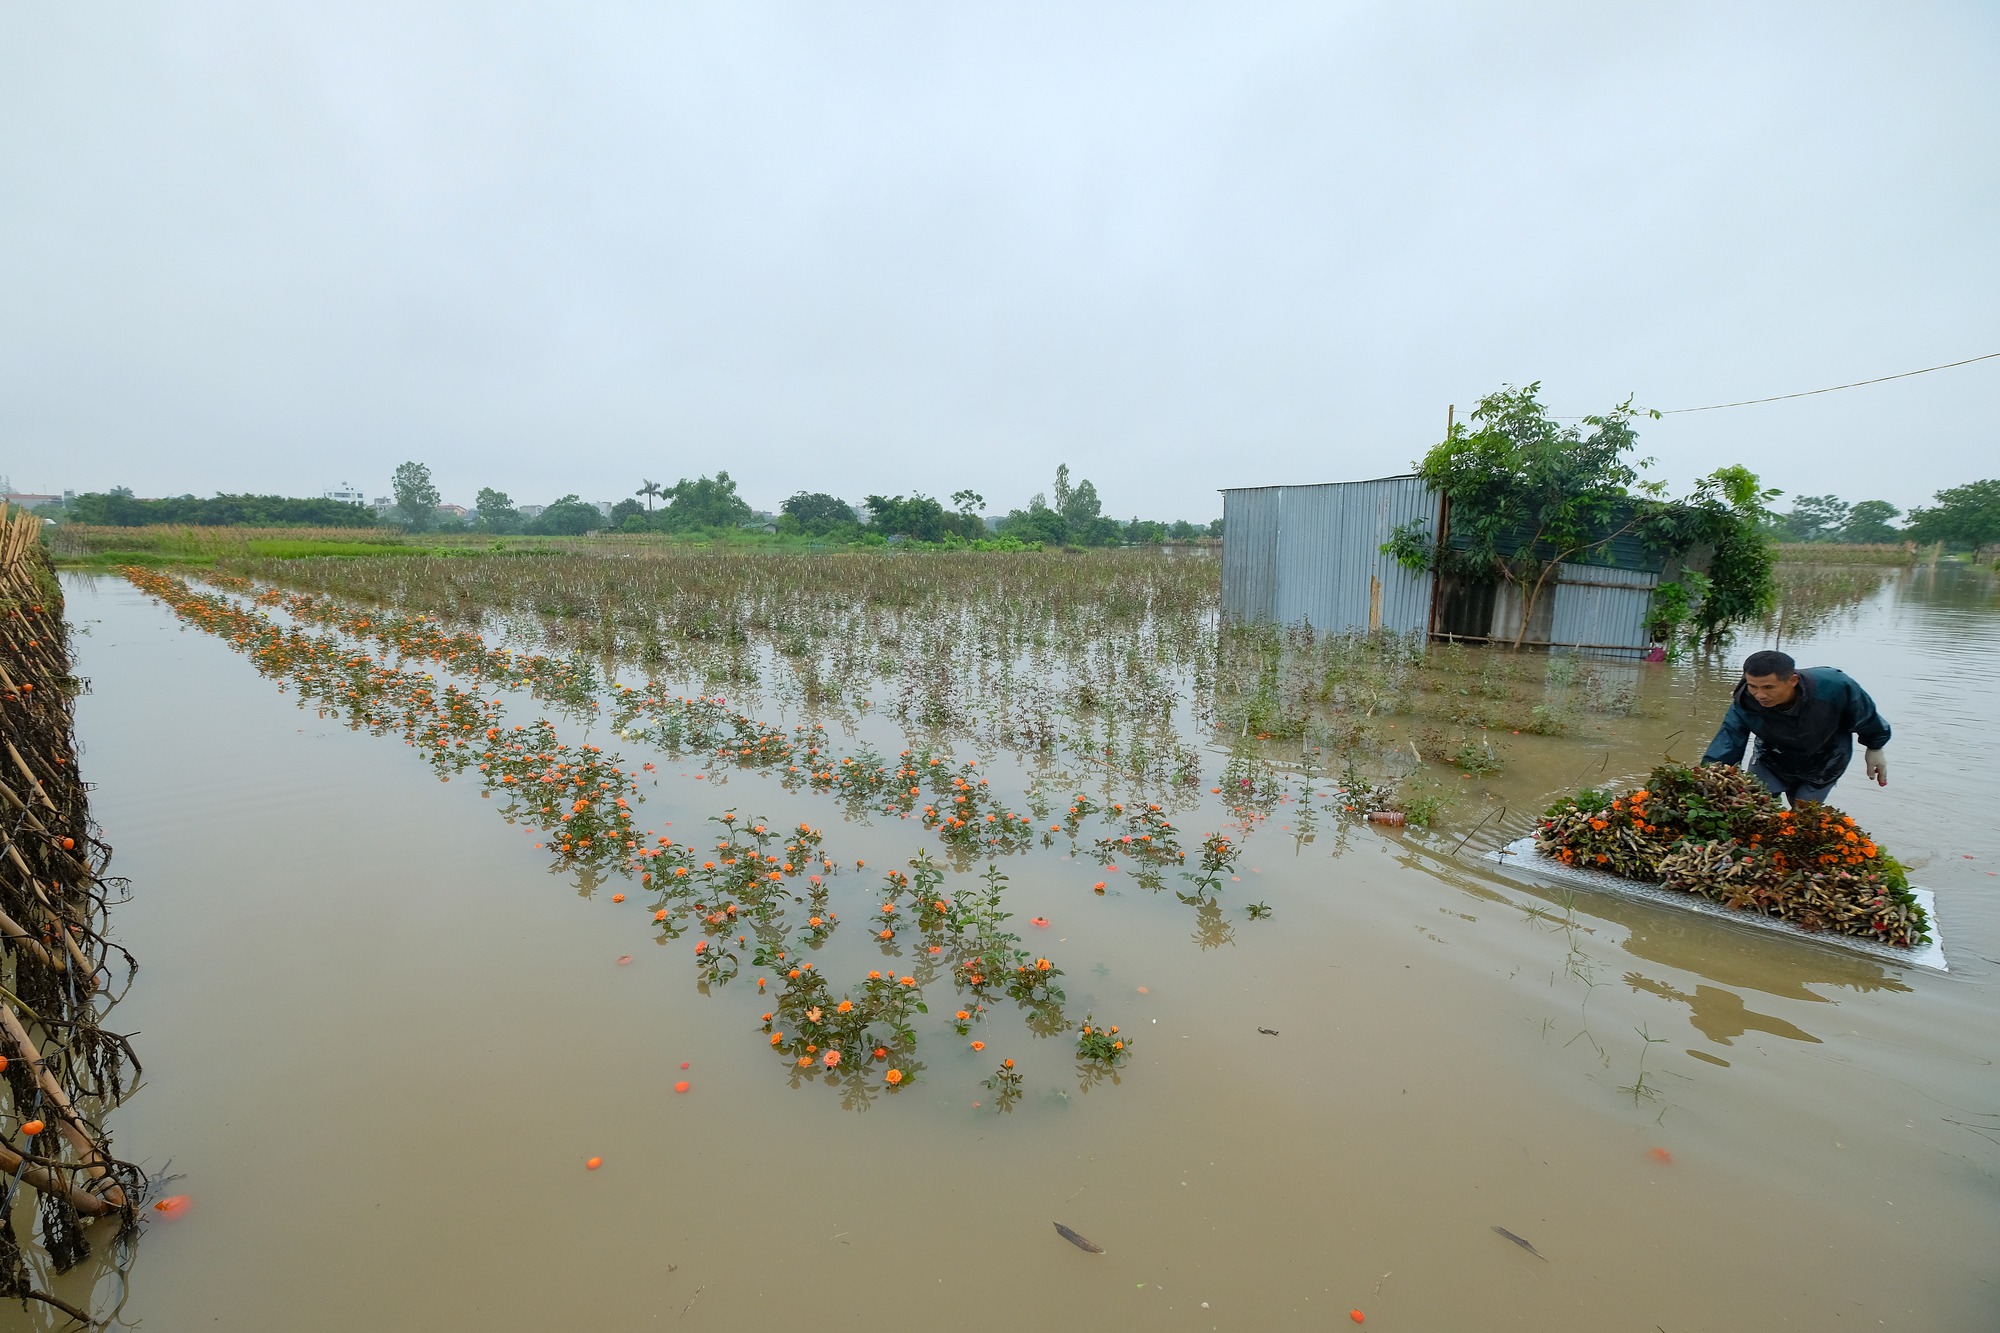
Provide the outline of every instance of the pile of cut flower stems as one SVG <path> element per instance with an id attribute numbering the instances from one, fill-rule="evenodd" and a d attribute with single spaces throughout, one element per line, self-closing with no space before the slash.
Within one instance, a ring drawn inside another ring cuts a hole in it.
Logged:
<path id="1" fill-rule="evenodd" d="M 1904 869 L 1846 814 L 1819 802 L 1788 809 L 1754 777 L 1730 765 L 1667 765 L 1654 769 L 1645 786 L 1616 796 L 1590 789 L 1550 806 L 1534 835 L 1537 849 L 1565 863 L 1684 891 L 1736 909 L 1782 919 L 1808 931 L 1824 931 L 1905 946 L 1929 942 L 1930 920 L 1910 888 Z"/>
<path id="2" fill-rule="evenodd" d="M 87 1324 L 91 1316 L 43 1290 L 41 1271 L 65 1272 L 90 1255 L 94 1243 L 124 1244 L 134 1230 L 146 1183 L 139 1169 L 112 1156 L 103 1117 L 121 1101 L 139 1069 L 126 1038 L 104 1029 L 115 960 L 130 979 L 132 958 L 106 937 L 107 911 L 123 885 L 104 876 L 110 853 L 91 820 L 77 761 L 71 704 L 81 685 L 71 674 L 60 584 L 40 543 L 41 520 L 0 503 L 0 1058 L 0 1297 L 39 1301 Z"/>

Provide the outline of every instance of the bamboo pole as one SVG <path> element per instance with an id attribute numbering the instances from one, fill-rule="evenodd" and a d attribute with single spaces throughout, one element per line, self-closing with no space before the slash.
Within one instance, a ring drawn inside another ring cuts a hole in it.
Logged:
<path id="1" fill-rule="evenodd" d="M 85 877 L 93 877 L 94 873 L 89 866 L 71 853 L 60 848 L 58 836 L 42 824 L 31 807 L 0 777 L 0 797 L 23 813 L 25 825 L 55 843 L 54 854 L 67 861 L 78 874 Z"/>
<path id="2" fill-rule="evenodd" d="M 0 1027 L 15 1044 L 34 1071 L 38 1081 L 54 1108 L 64 1135 L 85 1161 L 83 1170 L 94 1179 L 105 1181 L 109 1187 L 101 1197 L 114 1208 L 122 1208 L 126 1201 L 122 1188 L 108 1176 L 106 1168 L 109 1158 L 99 1147 L 75 1111 L 68 1097 L 49 1069 L 11 1006 L 0 1000 Z"/>
<path id="3" fill-rule="evenodd" d="M 64 1198 L 81 1214 L 91 1217 L 102 1217 L 117 1212 L 120 1205 L 112 1205 L 107 1199 L 60 1179 L 56 1172 L 36 1162 L 30 1161 L 4 1144 L 0 1144 L 0 1172 L 12 1177 L 17 1174 L 22 1181 L 45 1193 L 57 1195 Z"/>
<path id="4" fill-rule="evenodd" d="M 37 958 L 45 967 L 58 972 L 66 970 L 46 950 L 39 940 L 3 912 L 0 912 L 0 933 L 13 939 Z"/>
<path id="5" fill-rule="evenodd" d="M 4 742 L 8 752 L 14 760 L 33 792 L 40 797 L 43 803 L 50 812 L 60 814 L 59 809 L 43 787 L 42 781 L 28 765 L 10 739 Z"/>

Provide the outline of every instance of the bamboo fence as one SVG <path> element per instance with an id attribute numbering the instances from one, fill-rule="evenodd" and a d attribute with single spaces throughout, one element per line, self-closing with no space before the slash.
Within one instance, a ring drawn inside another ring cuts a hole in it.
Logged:
<path id="1" fill-rule="evenodd" d="M 108 907 L 122 895 L 124 883 L 104 875 L 111 853 L 89 818 L 86 787 L 78 772 L 72 709 L 82 684 L 71 674 L 61 588 L 41 542 L 41 519 L 0 502 L 0 1058 L 0 1297 L 38 1301 L 86 1324 L 92 1316 L 37 1286 L 41 1271 L 66 1272 L 91 1255 L 99 1224 L 112 1222 L 114 1245 L 133 1235 L 146 1183 L 139 1169 L 112 1156 L 102 1119 L 121 1101 L 140 1069 L 127 1040 L 101 1026 L 113 1000 L 114 963 L 129 981 L 136 964 L 107 934 Z"/>

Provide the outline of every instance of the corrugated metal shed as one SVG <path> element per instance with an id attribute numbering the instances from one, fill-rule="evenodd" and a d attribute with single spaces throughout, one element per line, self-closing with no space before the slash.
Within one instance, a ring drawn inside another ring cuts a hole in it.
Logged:
<path id="1" fill-rule="evenodd" d="M 1397 527 L 1416 520 L 1434 533 L 1440 509 L 1438 498 L 1418 478 L 1407 476 L 1356 482 L 1224 490 L 1223 611 L 1232 620 L 1308 624 L 1322 631 L 1379 630 L 1425 633 L 1429 625 L 1433 576 L 1404 569 L 1379 551 Z"/>
<path id="2" fill-rule="evenodd" d="M 1224 531 L 1222 555 L 1222 612 L 1226 619 L 1244 623 L 1268 622 L 1274 618 L 1281 487 L 1224 490 Z"/>
<path id="3" fill-rule="evenodd" d="M 1548 638 L 1552 644 L 1587 647 L 1595 650 L 1626 649 L 1635 652 L 1645 652 L 1649 641 L 1645 625 L 1659 577 L 1657 572 L 1565 563 L 1559 566 L 1553 600 L 1553 613 Z"/>
<path id="4" fill-rule="evenodd" d="M 1440 517 L 1440 500 L 1418 477 L 1402 476 L 1367 481 L 1224 490 L 1223 615 L 1231 621 L 1306 624 L 1326 632 L 1381 630 L 1406 633 L 1432 631 L 1436 583 L 1430 573 L 1410 573 L 1379 551 L 1397 528 L 1415 521 L 1435 533 Z M 1523 646 L 1575 648 L 1635 657 L 1649 648 L 1645 625 L 1664 559 L 1624 533 L 1597 556 L 1614 563 L 1563 562 L 1537 600 Z M 1454 637 L 1511 644 L 1520 630 L 1522 600 L 1514 584 L 1460 586 L 1437 632 Z"/>

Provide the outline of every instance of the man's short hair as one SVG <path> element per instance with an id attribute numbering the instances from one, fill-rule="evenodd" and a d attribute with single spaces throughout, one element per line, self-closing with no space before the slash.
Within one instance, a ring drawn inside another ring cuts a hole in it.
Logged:
<path id="1" fill-rule="evenodd" d="M 1796 671 L 1796 663 L 1790 655 L 1778 650 L 1759 650 L 1745 659 L 1742 670 L 1745 676 L 1790 678 Z"/>

